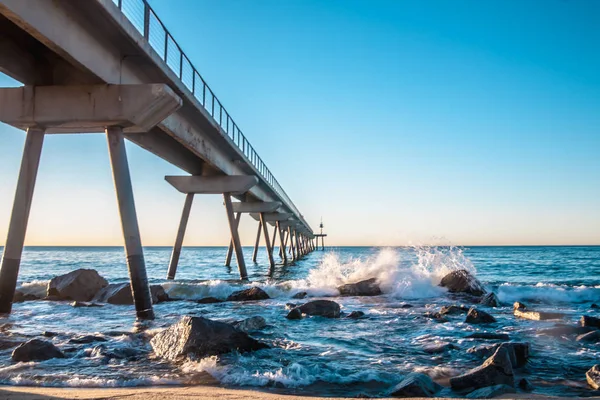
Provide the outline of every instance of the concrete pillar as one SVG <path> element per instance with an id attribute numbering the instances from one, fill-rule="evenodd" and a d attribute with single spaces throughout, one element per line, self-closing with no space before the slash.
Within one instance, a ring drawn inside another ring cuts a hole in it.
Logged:
<path id="1" fill-rule="evenodd" d="M 229 245 L 226 257 L 225 266 L 229 267 L 230 266 L 234 247 L 233 234 L 229 244 Z M 241 217 L 241 213 L 237 213 L 235 216 L 235 227 L 236 233 L 238 230 Z"/>
<path id="2" fill-rule="evenodd" d="M 44 137 L 44 130 L 37 128 L 29 128 L 27 131 L 20 169 L 7 238 L 0 268 L 0 313 L 10 313 L 12 309 L 12 303 L 17 283 L 19 268 L 33 196 Z"/>
<path id="3" fill-rule="evenodd" d="M 273 236 L 271 244 L 272 249 L 274 250 L 276 241 L 277 233 L 277 227 L 275 224 L 273 232 Z"/>
<path id="4" fill-rule="evenodd" d="M 298 239 L 298 235 L 297 231 L 294 230 L 294 234 L 295 250 L 295 258 L 298 259 L 301 257 L 301 256 Z"/>
<path id="5" fill-rule="evenodd" d="M 292 232 L 291 227 L 288 227 L 288 237 L 290 241 L 290 254 L 292 258 L 292 260 L 296 260 L 295 248 L 294 247 L 293 236 Z"/>
<path id="6" fill-rule="evenodd" d="M 283 260 L 285 265 L 286 263 L 287 265 L 287 255 L 285 251 L 285 247 L 283 231 L 282 231 L 280 222 L 278 220 L 276 223 L 276 227 L 279 233 L 280 243 L 280 256 Z"/>
<path id="7" fill-rule="evenodd" d="M 248 278 L 246 267 L 238 231 L 239 219 L 242 213 L 238 213 L 237 218 L 234 215 L 231 197 L 231 193 L 224 193 L 223 195 L 232 239 L 234 249 L 235 249 L 236 258 L 241 279 L 247 280 Z"/>
<path id="8" fill-rule="evenodd" d="M 171 280 L 175 279 L 178 263 L 186 229 L 193 201 L 194 195 L 193 193 L 187 193 L 183 209 L 179 227 L 176 238 L 171 257 L 167 275 L 167 279 Z"/>
<path id="9" fill-rule="evenodd" d="M 322 235 L 321 239 L 322 245 L 322 249 L 320 250 L 324 251 L 324 238 Z"/>
<path id="10" fill-rule="evenodd" d="M 263 233 L 264 237 L 270 265 L 270 270 L 272 271 L 275 265 L 275 263 L 273 257 L 272 249 L 268 231 L 268 225 L 265 220 L 264 213 L 260 213 L 260 219 L 263 229 Z"/>
<path id="11" fill-rule="evenodd" d="M 125 249 L 133 299 L 138 319 L 154 319 L 150 290 L 148 284 L 145 265 L 132 188 L 122 127 L 107 127 L 106 132 L 113 175 L 125 244 Z"/>
<path id="12" fill-rule="evenodd" d="M 258 250 L 259 246 L 262 228 L 262 223 L 259 221 L 257 234 L 254 249 L 252 259 L 252 261 L 256 263 Z"/>

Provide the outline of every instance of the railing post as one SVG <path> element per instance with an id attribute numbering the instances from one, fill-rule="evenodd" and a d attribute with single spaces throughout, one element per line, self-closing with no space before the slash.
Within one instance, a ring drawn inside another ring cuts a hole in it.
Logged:
<path id="1" fill-rule="evenodd" d="M 149 32 L 150 26 L 149 28 L 150 22 L 150 7 L 147 2 L 147 0 L 144 0 L 144 36 L 148 41 L 149 39 Z"/>

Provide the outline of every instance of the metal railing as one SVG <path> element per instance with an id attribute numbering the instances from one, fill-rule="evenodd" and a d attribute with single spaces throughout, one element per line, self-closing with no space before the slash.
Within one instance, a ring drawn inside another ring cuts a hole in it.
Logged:
<path id="1" fill-rule="evenodd" d="M 203 107 L 218 125 L 222 135 L 228 137 L 235 146 L 241 151 L 248 162 L 253 165 L 265 181 L 277 194 L 281 196 L 296 215 L 305 223 L 299 211 L 231 117 L 220 101 L 193 65 L 153 10 L 146 0 L 113 0 L 119 9 L 146 40 L 157 54 L 176 75 L 193 96 Z"/>

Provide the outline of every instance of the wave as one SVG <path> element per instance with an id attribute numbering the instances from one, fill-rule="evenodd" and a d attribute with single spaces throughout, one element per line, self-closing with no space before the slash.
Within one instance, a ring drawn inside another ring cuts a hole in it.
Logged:
<path id="1" fill-rule="evenodd" d="M 596 302 L 600 301 L 600 287 L 580 286 L 573 286 L 539 283 L 535 285 L 524 285 L 505 283 L 498 286 L 497 290 L 497 294 L 501 302 L 510 303 L 517 301 L 544 303 L 577 303 Z"/>

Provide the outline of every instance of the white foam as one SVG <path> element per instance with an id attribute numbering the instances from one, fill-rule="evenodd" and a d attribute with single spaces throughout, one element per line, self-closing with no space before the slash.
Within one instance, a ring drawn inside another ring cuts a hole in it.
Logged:
<path id="1" fill-rule="evenodd" d="M 555 303 L 582 303 L 598 301 L 600 298 L 600 288 L 583 286 L 573 287 L 543 283 L 539 283 L 534 286 L 529 286 L 506 283 L 499 286 L 497 294 L 501 302 L 510 303 L 517 301 L 532 301 L 552 304 Z"/>

